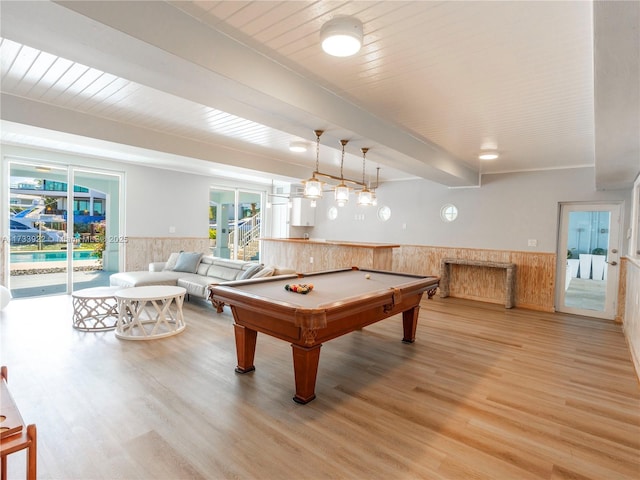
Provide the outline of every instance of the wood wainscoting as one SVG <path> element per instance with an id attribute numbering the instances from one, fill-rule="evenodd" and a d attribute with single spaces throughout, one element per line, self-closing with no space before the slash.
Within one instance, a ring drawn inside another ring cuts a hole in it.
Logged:
<path id="1" fill-rule="evenodd" d="M 628 343 L 638 380 L 640 380 L 640 259 L 623 258 L 621 264 L 621 277 L 624 277 L 625 281 L 621 282 L 624 287 L 624 299 L 620 301 L 619 306 L 622 305 L 624 309 L 622 316 L 623 320 L 623 330 Z M 628 291 L 629 295 L 625 295 Z"/>
<path id="2" fill-rule="evenodd" d="M 125 271 L 131 271 L 148 270 L 149 263 L 166 261 L 173 252 L 187 251 L 192 252 L 200 252 L 206 254 L 211 254 L 210 243 L 209 239 L 204 238 L 182 237 L 127 237 L 125 260 Z"/>
<path id="3" fill-rule="evenodd" d="M 536 253 L 512 251 L 404 245 L 393 251 L 393 269 L 407 273 L 439 275 L 441 260 L 445 258 L 456 258 L 489 262 L 512 263 L 516 265 L 515 304 L 518 307 L 550 312 L 554 312 L 555 271 L 556 255 L 552 253 Z M 450 296 L 499 304 L 504 304 L 506 287 L 504 271 L 499 269 L 460 265 L 454 265 L 451 269 Z"/>
<path id="4" fill-rule="evenodd" d="M 393 256 L 392 251 L 401 246 L 397 244 L 358 243 L 352 242 L 307 240 L 299 239 L 278 239 L 262 238 L 261 243 L 261 261 L 265 264 L 279 265 L 294 269 L 301 273 L 310 273 L 356 266 L 363 268 L 393 271 Z"/>

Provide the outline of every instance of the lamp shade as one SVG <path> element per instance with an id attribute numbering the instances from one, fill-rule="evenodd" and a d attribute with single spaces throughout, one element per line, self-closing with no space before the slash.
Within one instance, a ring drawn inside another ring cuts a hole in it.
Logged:
<path id="1" fill-rule="evenodd" d="M 349 188 L 343 183 L 341 183 L 335 187 L 335 199 L 339 206 L 344 206 L 348 202 L 349 198 Z"/>
<path id="2" fill-rule="evenodd" d="M 323 186 L 322 182 L 318 180 L 314 175 L 313 177 L 303 182 L 304 184 L 304 194 L 303 192 L 304 197 L 314 199 L 322 198 L 323 192 Z"/>
<path id="3" fill-rule="evenodd" d="M 342 16 L 334 18 L 323 25 L 320 33 L 322 49 L 331 56 L 344 57 L 353 55 L 359 51 L 362 45 L 363 35 L 363 30 L 362 23 L 354 17 Z"/>
<path id="4" fill-rule="evenodd" d="M 359 192 L 358 197 L 357 204 L 363 206 L 367 206 L 372 205 L 373 199 L 371 191 L 370 191 L 366 188 L 365 188 Z"/>

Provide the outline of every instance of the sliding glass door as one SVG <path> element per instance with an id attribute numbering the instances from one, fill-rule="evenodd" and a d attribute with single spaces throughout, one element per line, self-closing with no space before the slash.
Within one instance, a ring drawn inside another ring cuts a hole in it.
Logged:
<path id="1" fill-rule="evenodd" d="M 67 292 L 66 283 L 68 268 L 66 198 L 67 169 L 54 166 L 40 165 L 36 166 L 11 162 L 9 172 L 9 271 L 10 287 L 13 297 L 26 297 Z M 60 185 L 65 185 L 64 190 L 56 189 Z"/>
<path id="2" fill-rule="evenodd" d="M 120 184 L 119 176 L 90 170 L 74 169 L 73 174 L 73 224 L 74 250 L 72 276 L 73 290 L 97 286 L 108 286 L 110 274 L 119 271 L 119 261 L 122 250 L 121 246 L 126 242 L 126 238 L 120 234 L 120 221 L 119 206 Z"/>
<path id="3" fill-rule="evenodd" d="M 21 161 L 9 161 L 9 287 L 14 298 L 64 293 L 83 288 L 108 285 L 110 273 L 119 271 L 121 246 L 119 203 L 121 175 L 85 169 L 42 163 L 35 164 Z"/>

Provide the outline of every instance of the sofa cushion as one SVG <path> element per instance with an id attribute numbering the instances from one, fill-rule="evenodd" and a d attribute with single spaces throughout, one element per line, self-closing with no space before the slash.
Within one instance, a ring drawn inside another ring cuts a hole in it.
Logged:
<path id="1" fill-rule="evenodd" d="M 253 263 L 244 261 L 225 259 L 219 259 L 215 258 L 213 263 L 209 268 L 207 272 L 207 276 L 216 279 L 215 281 L 229 281 L 236 280 L 244 271 L 250 267 Z"/>
<path id="2" fill-rule="evenodd" d="M 273 275 L 275 271 L 275 267 L 273 266 L 266 266 L 251 277 L 252 279 L 269 277 Z"/>
<path id="3" fill-rule="evenodd" d="M 169 258 L 165 264 L 164 266 L 164 270 L 167 271 L 173 271 L 179 256 L 179 252 L 175 252 L 170 254 Z"/>
<path id="4" fill-rule="evenodd" d="M 199 264 L 202 257 L 202 253 L 194 252 L 181 252 L 179 255 L 173 271 L 177 272 L 196 273 Z"/>
<path id="5" fill-rule="evenodd" d="M 199 275 L 206 276 L 208 270 L 211 265 L 206 263 L 203 263 L 202 260 L 200 264 L 199 264 L 195 273 Z"/>
<path id="6" fill-rule="evenodd" d="M 185 273 L 165 271 L 160 272 L 138 271 L 132 272 L 121 272 L 110 275 L 110 285 L 124 287 L 124 288 L 133 287 L 155 285 L 167 285 L 176 286 L 178 279 Z"/>
<path id="7" fill-rule="evenodd" d="M 213 265 L 214 260 L 216 258 L 210 255 L 203 255 L 203 256 L 201 259 L 201 264 Z"/>
<path id="8" fill-rule="evenodd" d="M 257 263 L 252 265 L 241 273 L 237 278 L 238 280 L 242 280 L 249 279 L 251 278 L 263 268 L 263 264 L 262 264 Z"/>
<path id="9" fill-rule="evenodd" d="M 177 281 L 177 285 L 186 289 L 188 294 L 204 298 L 207 298 L 208 294 L 207 287 L 211 284 L 213 279 L 209 277 L 196 274 L 183 273 Z"/>
<path id="10" fill-rule="evenodd" d="M 283 268 L 276 266 L 274 266 L 274 271 L 273 276 L 288 275 L 296 274 L 296 270 L 295 269 L 287 268 Z"/>

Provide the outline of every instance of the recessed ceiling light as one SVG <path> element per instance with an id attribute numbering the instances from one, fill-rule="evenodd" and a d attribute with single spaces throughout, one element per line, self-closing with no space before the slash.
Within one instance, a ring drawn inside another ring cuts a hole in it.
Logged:
<path id="1" fill-rule="evenodd" d="M 499 156 L 498 152 L 492 151 L 488 151 L 484 152 L 481 152 L 481 153 L 478 158 L 481 160 L 493 160 L 498 158 Z"/>
<path id="2" fill-rule="evenodd" d="M 291 141 L 289 145 L 289 150 L 293 152 L 306 152 L 308 146 L 307 142 L 301 141 Z"/>
<path id="3" fill-rule="evenodd" d="M 359 51 L 361 47 L 363 38 L 363 27 L 361 22 L 353 17 L 342 16 L 334 18 L 323 25 L 320 34 L 322 47 L 325 52 L 333 56 L 344 57 L 353 55 Z"/>

